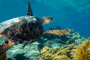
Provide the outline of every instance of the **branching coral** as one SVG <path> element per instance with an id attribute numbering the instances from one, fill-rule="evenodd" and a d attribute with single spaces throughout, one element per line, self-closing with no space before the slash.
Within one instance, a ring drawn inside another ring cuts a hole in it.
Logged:
<path id="1" fill-rule="evenodd" d="M 53 59 L 54 60 L 70 60 L 70 58 L 69 58 L 65 55 L 61 56 L 63 55 L 59 56 L 58 56 Z"/>
<path id="2" fill-rule="evenodd" d="M 38 60 L 52 60 L 52 58 L 55 58 L 53 57 L 58 56 L 54 54 L 56 53 L 58 49 L 53 49 L 46 46 L 46 48 L 45 46 L 42 50 L 41 48 L 41 51 L 37 59 Z"/>
<path id="3" fill-rule="evenodd" d="M 65 45 L 63 46 L 58 50 L 56 54 L 59 55 L 65 55 L 70 58 L 72 59 L 71 55 L 73 54 L 71 54 L 72 50 L 76 48 L 74 45 Z"/>
<path id="4" fill-rule="evenodd" d="M 63 60 L 61 59 L 66 60 L 71 60 L 68 58 L 71 58 L 71 52 L 73 48 L 74 50 L 75 46 L 73 45 L 65 45 L 63 46 L 59 49 L 55 48 L 51 48 L 47 47 L 47 46 L 42 49 L 41 50 L 41 51 L 38 57 L 38 60 Z M 59 59 L 59 57 L 60 57 L 60 58 Z"/>
<path id="5" fill-rule="evenodd" d="M 78 45 L 77 48 L 73 45 L 65 45 L 63 46 L 59 49 L 55 49 L 47 47 L 43 47 L 45 48 L 41 49 L 41 52 L 38 57 L 38 60 L 90 60 L 90 43 L 89 39 L 84 42 L 86 43 L 80 44 Z"/>
<path id="6" fill-rule="evenodd" d="M 77 47 L 77 49 L 75 49 L 73 53 L 74 53 L 73 56 L 74 57 L 73 60 L 90 60 L 90 43 L 89 39 L 85 41 L 86 42 L 82 44 Z"/>

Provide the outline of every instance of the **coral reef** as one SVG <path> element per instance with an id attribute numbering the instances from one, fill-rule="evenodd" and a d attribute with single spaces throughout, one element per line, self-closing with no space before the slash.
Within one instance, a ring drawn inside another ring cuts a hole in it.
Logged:
<path id="1" fill-rule="evenodd" d="M 90 43 L 89 39 L 87 40 L 82 44 L 80 44 L 76 47 L 73 45 L 67 45 L 63 46 L 59 49 L 55 48 L 57 49 L 47 47 L 47 46 L 42 49 L 41 50 L 41 51 L 37 59 L 38 60 L 90 60 Z"/>
<path id="2" fill-rule="evenodd" d="M 46 34 L 44 35 L 39 39 L 35 42 L 31 44 L 27 44 L 25 47 L 24 44 L 19 44 L 15 45 L 6 52 L 7 56 L 7 60 L 30 60 L 28 59 L 33 60 L 37 60 L 37 56 L 39 60 L 40 59 L 42 59 L 38 57 L 40 56 L 42 57 L 42 55 L 43 55 L 47 52 L 44 51 L 45 53 L 40 54 L 42 49 L 46 46 L 48 47 L 45 49 L 49 50 L 48 49 L 50 50 L 46 53 L 48 53 L 52 54 L 50 55 L 49 56 L 52 56 L 50 59 L 55 56 L 55 58 L 53 59 L 58 60 L 62 59 L 63 60 L 68 59 L 68 60 L 73 58 L 72 53 L 71 55 L 71 50 L 75 48 L 74 46 L 73 48 L 73 45 L 78 46 L 76 45 L 82 44 L 85 40 L 86 42 L 87 37 L 81 36 L 80 35 L 78 32 L 73 32 L 73 30 L 70 30 L 72 31 L 68 34 L 63 36 L 59 36 L 50 34 Z M 3 40 L 2 37 L 0 43 L 3 43 Z M 44 56 L 47 56 L 48 59 L 49 57 L 48 56 L 48 54 Z M 52 51 L 53 53 L 51 53 Z M 38 55 L 39 53 L 39 56 Z M 53 56 L 52 55 L 53 54 Z"/>
<path id="3" fill-rule="evenodd" d="M 22 44 L 15 45 L 10 49 L 7 51 L 7 59 L 9 59 L 14 60 L 12 59 L 17 60 L 17 59 L 20 60 L 30 60 L 28 59 L 32 60 L 30 59 L 35 60 L 36 60 L 37 57 L 39 53 L 39 51 L 38 47 L 39 43 L 35 42 L 31 44 L 28 44 L 25 46 Z M 18 58 L 20 54 L 20 57 L 23 57 L 21 58 Z"/>
<path id="4" fill-rule="evenodd" d="M 37 59 L 38 60 L 52 60 L 52 58 L 55 58 L 53 57 L 58 56 L 54 54 L 59 50 L 57 49 L 53 49 L 46 46 L 46 48 L 45 46 L 42 50 L 41 48 L 41 51 Z"/>
<path id="5" fill-rule="evenodd" d="M 61 56 L 58 56 L 53 59 L 54 60 L 70 60 L 70 58 L 69 58 L 65 55 Z"/>
<path id="6" fill-rule="evenodd" d="M 68 40 L 66 41 L 67 43 L 65 44 L 72 44 L 79 45 L 79 43 L 84 43 L 86 39 L 87 41 L 88 37 L 83 36 L 79 36 L 81 35 L 77 32 L 73 32 L 73 30 L 70 30 L 72 31 L 68 34 L 67 35 Z"/>
<path id="7" fill-rule="evenodd" d="M 42 49 L 41 50 L 41 51 L 37 59 L 38 60 L 50 60 L 61 59 L 61 58 L 57 58 L 59 57 L 63 57 L 62 58 L 63 59 L 67 59 L 71 58 L 72 60 L 71 54 L 72 56 L 71 51 L 76 48 L 75 47 L 74 45 L 65 45 L 63 46 L 59 49 L 55 48 L 51 48 L 47 47 L 47 46 Z M 66 58 L 64 58 L 65 55 Z"/>
<path id="8" fill-rule="evenodd" d="M 73 60 L 90 60 L 90 43 L 89 39 L 84 42 L 86 43 L 81 44 L 75 49 L 73 53 L 74 53 L 73 56 L 74 57 Z"/>
<path id="9" fill-rule="evenodd" d="M 75 49 L 77 48 L 73 45 L 64 45 L 57 51 L 57 55 L 65 55 L 70 58 L 72 59 L 72 55 L 71 57 L 72 53 L 71 55 L 73 49 Z"/>

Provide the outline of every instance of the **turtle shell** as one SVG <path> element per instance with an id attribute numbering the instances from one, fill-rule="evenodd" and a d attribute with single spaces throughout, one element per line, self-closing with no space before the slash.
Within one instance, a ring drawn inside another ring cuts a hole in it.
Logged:
<path id="1" fill-rule="evenodd" d="M 25 42 L 27 42 L 31 43 L 35 41 L 39 38 L 40 38 L 43 33 L 43 28 L 40 20 L 39 19 L 39 18 L 32 16 L 21 16 L 23 17 L 14 18 L 1 23 L 0 26 L 0 35 L 4 37 L 8 37 L 10 39 L 20 43 Z"/>

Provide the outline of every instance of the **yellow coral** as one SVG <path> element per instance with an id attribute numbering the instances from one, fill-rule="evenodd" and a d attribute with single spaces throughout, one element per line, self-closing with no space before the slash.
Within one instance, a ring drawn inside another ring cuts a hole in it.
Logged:
<path id="1" fill-rule="evenodd" d="M 90 60 L 90 43 L 89 39 L 85 41 L 86 42 L 82 44 L 77 47 L 78 48 L 74 50 L 74 54 L 73 55 L 74 59 L 72 60 Z"/>
<path id="2" fill-rule="evenodd" d="M 78 45 L 77 48 L 73 45 L 65 45 L 63 46 L 59 49 L 55 49 L 47 47 L 43 47 L 45 48 L 41 49 L 41 52 L 38 57 L 38 60 L 90 60 L 90 43 L 89 39 L 84 42 L 86 43 L 80 44 Z M 72 53 L 74 54 L 71 54 Z M 72 56 L 71 57 L 71 55 L 72 55 Z"/>
<path id="3" fill-rule="evenodd" d="M 58 56 L 54 54 L 56 53 L 58 49 L 53 49 L 46 46 L 46 48 L 45 46 L 42 50 L 41 48 L 41 51 L 37 59 L 38 60 L 52 60 L 52 58 L 55 58 L 53 57 Z"/>
<path id="4" fill-rule="evenodd" d="M 56 54 L 59 55 L 65 55 L 70 58 L 73 58 L 71 57 L 72 53 L 71 55 L 72 50 L 76 48 L 75 46 L 71 44 L 72 45 L 65 45 L 60 48 L 57 52 Z"/>
<path id="5" fill-rule="evenodd" d="M 37 59 L 38 60 L 62 60 L 60 59 L 65 60 L 67 60 L 65 59 L 70 60 L 69 57 L 71 58 L 71 54 L 70 54 L 72 50 L 73 48 L 74 50 L 74 45 L 65 45 L 63 46 L 59 49 L 55 48 L 51 48 L 47 47 L 47 46 L 42 49 L 41 50 L 41 51 Z M 64 56 L 61 56 L 62 55 Z M 66 56 L 65 57 L 65 55 L 66 55 Z M 59 59 L 59 57 L 60 57 L 60 58 Z"/>
<path id="6" fill-rule="evenodd" d="M 52 60 L 70 60 L 70 58 L 68 58 L 68 57 L 64 55 L 65 56 L 60 56 L 54 57 L 54 59 Z"/>

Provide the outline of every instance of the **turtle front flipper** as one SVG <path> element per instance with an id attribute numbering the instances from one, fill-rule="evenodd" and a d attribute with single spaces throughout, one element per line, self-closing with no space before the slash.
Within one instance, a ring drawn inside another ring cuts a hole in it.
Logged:
<path id="1" fill-rule="evenodd" d="M 0 44 L 0 55 L 4 54 L 7 50 L 11 48 L 15 43 L 10 40 L 6 40 L 1 46 Z"/>
<path id="2" fill-rule="evenodd" d="M 43 33 L 48 33 L 57 35 L 62 36 L 60 35 L 65 35 L 71 31 L 68 29 L 64 29 L 66 30 L 54 30 L 46 31 Z"/>

